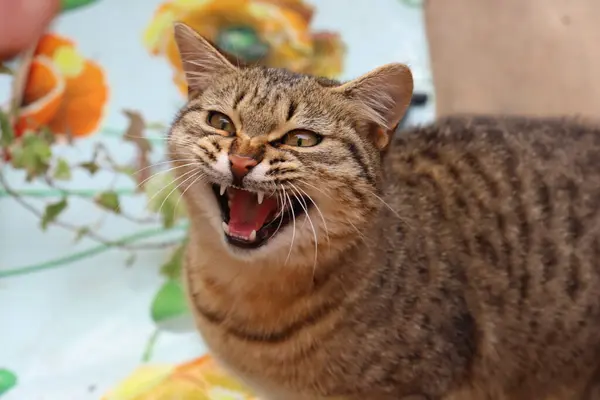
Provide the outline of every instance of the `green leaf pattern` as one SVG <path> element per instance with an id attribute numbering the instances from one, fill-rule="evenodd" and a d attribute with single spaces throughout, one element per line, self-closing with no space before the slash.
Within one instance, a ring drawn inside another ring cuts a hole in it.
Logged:
<path id="1" fill-rule="evenodd" d="M 106 191 L 101 193 L 97 196 L 95 200 L 98 205 L 103 208 L 107 210 L 111 211 L 115 213 L 120 213 L 120 204 L 119 197 L 117 193 L 113 191 Z"/>
<path id="2" fill-rule="evenodd" d="M 50 223 L 54 222 L 57 218 L 68 206 L 68 202 L 66 198 L 64 198 L 58 202 L 49 204 L 46 207 L 41 222 L 41 227 L 44 231 Z"/>
<path id="3" fill-rule="evenodd" d="M 82 7 L 90 5 L 98 0 L 61 0 L 61 9 L 63 12 L 66 11 L 70 11 Z"/>
<path id="4" fill-rule="evenodd" d="M 7 369 L 0 368 L 0 397 L 14 387 L 17 383 L 17 377 L 15 373 Z"/>
<path id="5" fill-rule="evenodd" d="M 66 181 L 70 180 L 72 176 L 71 171 L 70 165 L 68 163 L 64 158 L 59 158 L 56 167 L 55 167 L 53 175 L 55 179 L 60 180 Z"/>
<path id="6" fill-rule="evenodd" d="M 154 322 L 159 323 L 177 317 L 186 313 L 188 309 L 184 291 L 180 282 L 175 280 L 167 280 L 159 290 L 152 303 L 151 310 L 151 316 Z"/>

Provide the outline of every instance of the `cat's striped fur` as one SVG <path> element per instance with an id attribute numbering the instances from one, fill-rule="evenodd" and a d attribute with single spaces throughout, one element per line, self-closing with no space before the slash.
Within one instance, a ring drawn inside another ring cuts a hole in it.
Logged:
<path id="1" fill-rule="evenodd" d="M 433 400 L 551 400 L 591 400 L 599 397 L 591 391 L 600 369 L 600 128 L 572 119 L 456 117 L 404 132 L 388 145 L 388 138 L 410 100 L 411 82 L 406 69 L 392 65 L 345 85 L 261 67 L 235 68 L 185 26 L 177 26 L 177 36 L 191 88 L 190 100 L 173 124 L 168 143 L 192 222 L 186 259 L 185 278 L 198 327 L 214 355 L 267 399 L 360 399 L 393 400 L 413 395 Z M 273 190 L 310 196 L 315 205 L 292 226 L 287 226 L 260 249 L 240 251 L 227 245 L 220 230 L 221 218 L 209 184 L 228 184 L 226 156 L 243 148 L 260 158 L 260 173 L 250 173 L 245 180 L 248 190 Z M 295 126 L 309 127 L 326 138 L 315 148 L 290 150 L 269 146 L 269 139 Z M 244 128 L 233 137 L 220 136 L 206 125 L 206 112 L 214 108 Z M 387 78 L 391 85 L 405 84 L 403 89 L 385 87 Z"/>

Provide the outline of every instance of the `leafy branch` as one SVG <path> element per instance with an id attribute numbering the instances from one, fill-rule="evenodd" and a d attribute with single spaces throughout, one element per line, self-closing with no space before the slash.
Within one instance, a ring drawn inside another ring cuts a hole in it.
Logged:
<path id="1" fill-rule="evenodd" d="M 146 129 L 165 129 L 161 126 L 149 127 L 140 114 L 129 110 L 124 112 L 129 120 L 129 125 L 121 137 L 128 144 L 136 149 L 134 160 L 128 164 L 121 164 L 104 143 L 99 142 L 94 145 L 92 157 L 84 162 L 73 163 L 53 152 L 57 136 L 48 129 L 30 131 L 17 135 L 13 128 L 14 119 L 0 109 L 0 158 L 8 162 L 13 169 L 24 171 L 27 183 L 34 182 L 44 185 L 43 189 L 26 188 L 19 191 L 11 186 L 4 172 L 11 167 L 0 167 L 0 198 L 9 197 L 38 219 L 42 230 L 55 226 L 71 232 L 76 240 L 86 238 L 99 243 L 94 247 L 50 262 L 0 272 L 0 278 L 30 273 L 61 266 L 73 261 L 92 256 L 110 248 L 119 248 L 128 252 L 128 263 L 132 263 L 138 250 L 168 248 L 172 250 L 171 257 L 161 268 L 164 281 L 155 295 L 151 305 L 150 316 L 157 326 L 144 355 L 145 359 L 149 359 L 159 333 L 164 330 L 192 329 L 181 279 L 185 239 L 179 238 L 162 241 L 149 241 L 150 237 L 177 229 L 184 229 L 185 225 L 176 223 L 187 216 L 177 189 L 177 181 L 166 168 L 167 162 L 151 163 L 152 145 L 145 135 Z M 108 214 L 138 225 L 152 224 L 157 227 L 153 230 L 145 230 L 128 236 L 113 238 L 99 234 L 97 228 Z M 73 200 L 82 201 L 102 211 L 100 221 L 93 226 L 69 220 L 67 211 Z M 98 190 L 84 190 L 70 189 L 68 184 L 78 172 L 92 176 L 101 173 L 113 174 L 109 185 Z M 143 216 L 135 215 L 127 211 L 121 198 L 125 195 L 146 196 L 147 214 Z M 115 188 L 117 177 L 128 177 L 134 187 L 125 191 Z M 41 207 L 31 199 L 54 197 Z M 68 145 L 74 145 L 78 139 L 66 136 Z"/>
<path id="2" fill-rule="evenodd" d="M 95 204 L 105 209 L 113 212 L 117 214 L 121 217 L 135 223 L 144 224 L 153 224 L 158 223 L 161 221 L 154 216 L 142 218 L 129 214 L 124 210 L 120 206 L 119 194 L 113 189 L 99 193 L 97 192 L 91 197 L 59 186 L 49 177 L 47 175 L 44 179 L 47 184 L 50 188 L 55 190 L 63 197 L 76 197 L 93 204 Z"/>
<path id="3" fill-rule="evenodd" d="M 54 225 L 73 232 L 76 240 L 86 237 L 106 246 L 122 248 L 130 251 L 178 246 L 181 241 L 170 241 L 154 243 L 126 243 L 97 234 L 97 229 L 87 225 L 80 225 L 69 222 L 64 216 L 73 198 L 78 198 L 95 206 L 108 213 L 137 224 L 162 224 L 166 228 L 172 227 L 177 219 L 185 217 L 185 211 L 178 207 L 179 203 L 170 198 L 175 191 L 171 189 L 172 177 L 166 176 L 164 180 L 154 179 L 152 174 L 156 165 L 150 163 L 151 144 L 145 137 L 144 132 L 146 125 L 141 115 L 133 111 L 124 111 L 130 122 L 123 137 L 125 141 L 135 146 L 137 155 L 132 165 L 119 164 L 104 143 L 96 143 L 91 160 L 73 165 L 63 158 L 54 155 L 52 149 L 57 137 L 49 130 L 44 128 L 17 136 L 12 126 L 10 115 L 0 110 L 0 154 L 14 169 L 26 171 L 26 182 L 36 181 L 44 184 L 59 199 L 48 203 L 41 209 L 28 200 L 26 195 L 10 186 L 2 169 L 0 174 L 0 193 L 13 199 L 20 205 L 39 219 L 41 230 Z M 68 189 L 61 182 L 71 181 L 74 169 L 81 169 L 93 176 L 100 171 L 110 172 L 114 178 L 121 174 L 128 177 L 137 183 L 136 191 L 141 195 L 146 195 L 149 199 L 148 210 L 155 215 L 140 217 L 127 212 L 122 205 L 120 194 L 114 187 L 115 179 L 109 187 L 91 193 Z M 155 205 L 158 200 L 161 206 Z M 154 175 L 160 175 L 161 171 Z"/>
<path id="4" fill-rule="evenodd" d="M 106 246 L 122 248 L 128 250 L 153 249 L 171 247 L 179 245 L 181 241 L 169 241 L 153 243 L 129 244 L 122 241 L 108 239 L 96 233 L 88 227 L 77 225 L 58 219 L 59 215 L 65 211 L 68 205 L 68 197 L 64 197 L 57 202 L 46 204 L 45 211 L 41 211 L 22 197 L 9 186 L 3 173 L 4 172 L 0 172 L 0 184 L 9 195 L 24 208 L 40 219 L 42 229 L 46 229 L 50 225 L 54 225 L 70 231 L 75 234 L 77 239 L 87 237 Z"/>

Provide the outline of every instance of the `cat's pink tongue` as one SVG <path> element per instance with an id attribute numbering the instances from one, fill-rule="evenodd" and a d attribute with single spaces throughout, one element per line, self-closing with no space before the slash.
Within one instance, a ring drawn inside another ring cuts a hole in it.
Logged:
<path id="1" fill-rule="evenodd" d="M 254 193 L 229 187 L 230 203 L 229 235 L 246 239 L 250 239 L 253 231 L 258 231 L 264 224 L 267 218 L 277 210 L 277 202 L 275 198 L 269 197 L 265 197 L 262 204 L 258 204 L 257 195 Z"/>

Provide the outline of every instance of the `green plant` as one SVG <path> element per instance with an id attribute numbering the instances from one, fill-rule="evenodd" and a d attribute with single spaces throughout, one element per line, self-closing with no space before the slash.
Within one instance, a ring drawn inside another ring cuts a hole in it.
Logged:
<path id="1" fill-rule="evenodd" d="M 39 218 L 40 227 L 44 230 L 51 226 L 57 226 L 73 232 L 75 241 L 85 237 L 112 247 L 117 247 L 132 251 L 151 248 L 176 246 L 179 242 L 129 244 L 103 237 L 97 233 L 98 226 L 77 225 L 62 218 L 74 197 L 94 204 L 104 211 L 138 224 L 152 224 L 161 223 L 167 228 L 172 227 L 177 220 L 185 217 L 185 211 L 174 188 L 174 178 L 159 167 L 165 163 L 150 164 L 149 155 L 153 146 L 144 136 L 145 123 L 139 114 L 129 111 L 125 113 L 130 120 L 130 125 L 123 136 L 124 140 L 133 144 L 136 148 L 136 162 L 131 164 L 119 164 L 102 142 L 97 142 L 91 160 L 74 164 L 52 152 L 56 138 L 50 131 L 43 129 L 38 132 L 27 131 L 20 137 L 16 137 L 10 123 L 11 117 L 5 112 L 0 110 L 0 127 L 2 135 L 0 141 L 0 151 L 7 162 L 13 169 L 25 171 L 27 182 L 41 184 L 46 187 L 51 195 L 59 198 L 47 202 L 43 209 L 39 209 L 29 201 L 27 192 L 13 189 L 6 178 L 6 166 L 0 170 L 0 186 L 2 195 L 11 197 L 19 204 Z M 92 176 L 102 172 L 108 172 L 115 177 L 126 176 L 131 180 L 133 186 L 125 190 L 115 188 L 114 184 L 108 187 L 89 191 L 71 190 L 66 185 L 72 178 L 73 172 L 79 169 Z M 150 201 L 148 205 L 149 216 L 136 216 L 121 206 L 121 196 L 137 194 L 147 196 Z"/>
<path id="2" fill-rule="evenodd" d="M 0 162 L 4 159 L 4 165 L 0 166 L 0 197 L 10 198 L 38 218 L 40 229 L 46 230 L 52 227 L 62 228 L 71 234 L 75 242 L 85 238 L 97 242 L 99 246 L 59 260 L 47 262 L 47 266 L 32 266 L 0 272 L 0 278 L 60 266 L 74 260 L 92 256 L 108 248 L 119 248 L 129 253 L 123 264 L 133 263 L 139 251 L 162 248 L 171 251 L 171 255 L 160 271 L 165 281 L 158 289 L 150 308 L 150 316 L 157 326 L 157 330 L 149 342 L 145 357 L 150 357 L 152 348 L 160 330 L 169 329 L 169 322 L 188 313 L 180 278 L 185 237 L 163 241 L 143 241 L 157 230 L 146 229 L 132 235 L 116 238 L 101 235 L 98 228 L 104 224 L 106 215 L 111 215 L 137 225 L 159 227 L 165 232 L 185 228 L 186 211 L 177 188 L 178 181 L 169 171 L 167 161 L 151 163 L 150 158 L 153 146 L 146 136 L 147 130 L 166 130 L 162 124 L 147 124 L 139 113 L 128 110 L 124 112 L 129 121 L 128 127 L 121 135 L 123 141 L 135 149 L 134 162 L 120 163 L 102 141 L 96 142 L 92 156 L 88 160 L 75 162 L 61 156 L 55 151 L 58 138 L 49 130 L 28 131 L 18 136 L 13 128 L 14 113 L 0 110 Z M 75 218 L 69 218 L 69 208 L 76 201 L 83 201 L 96 208 L 101 216 L 97 222 L 84 224 L 75 222 Z M 100 174 L 112 176 L 111 183 L 105 187 L 86 189 L 70 189 L 69 184 L 78 173 L 93 176 Z M 139 196 L 145 198 L 147 206 L 144 213 L 133 212 L 126 207 L 126 197 Z M 7 174 L 8 170 L 22 171 L 25 177 L 24 189 L 17 189 L 11 185 Z M 116 187 L 117 180 L 131 182 L 128 187 Z M 40 197 L 45 201 L 42 207 L 38 206 Z M 70 138 L 59 138 L 64 141 Z"/>

